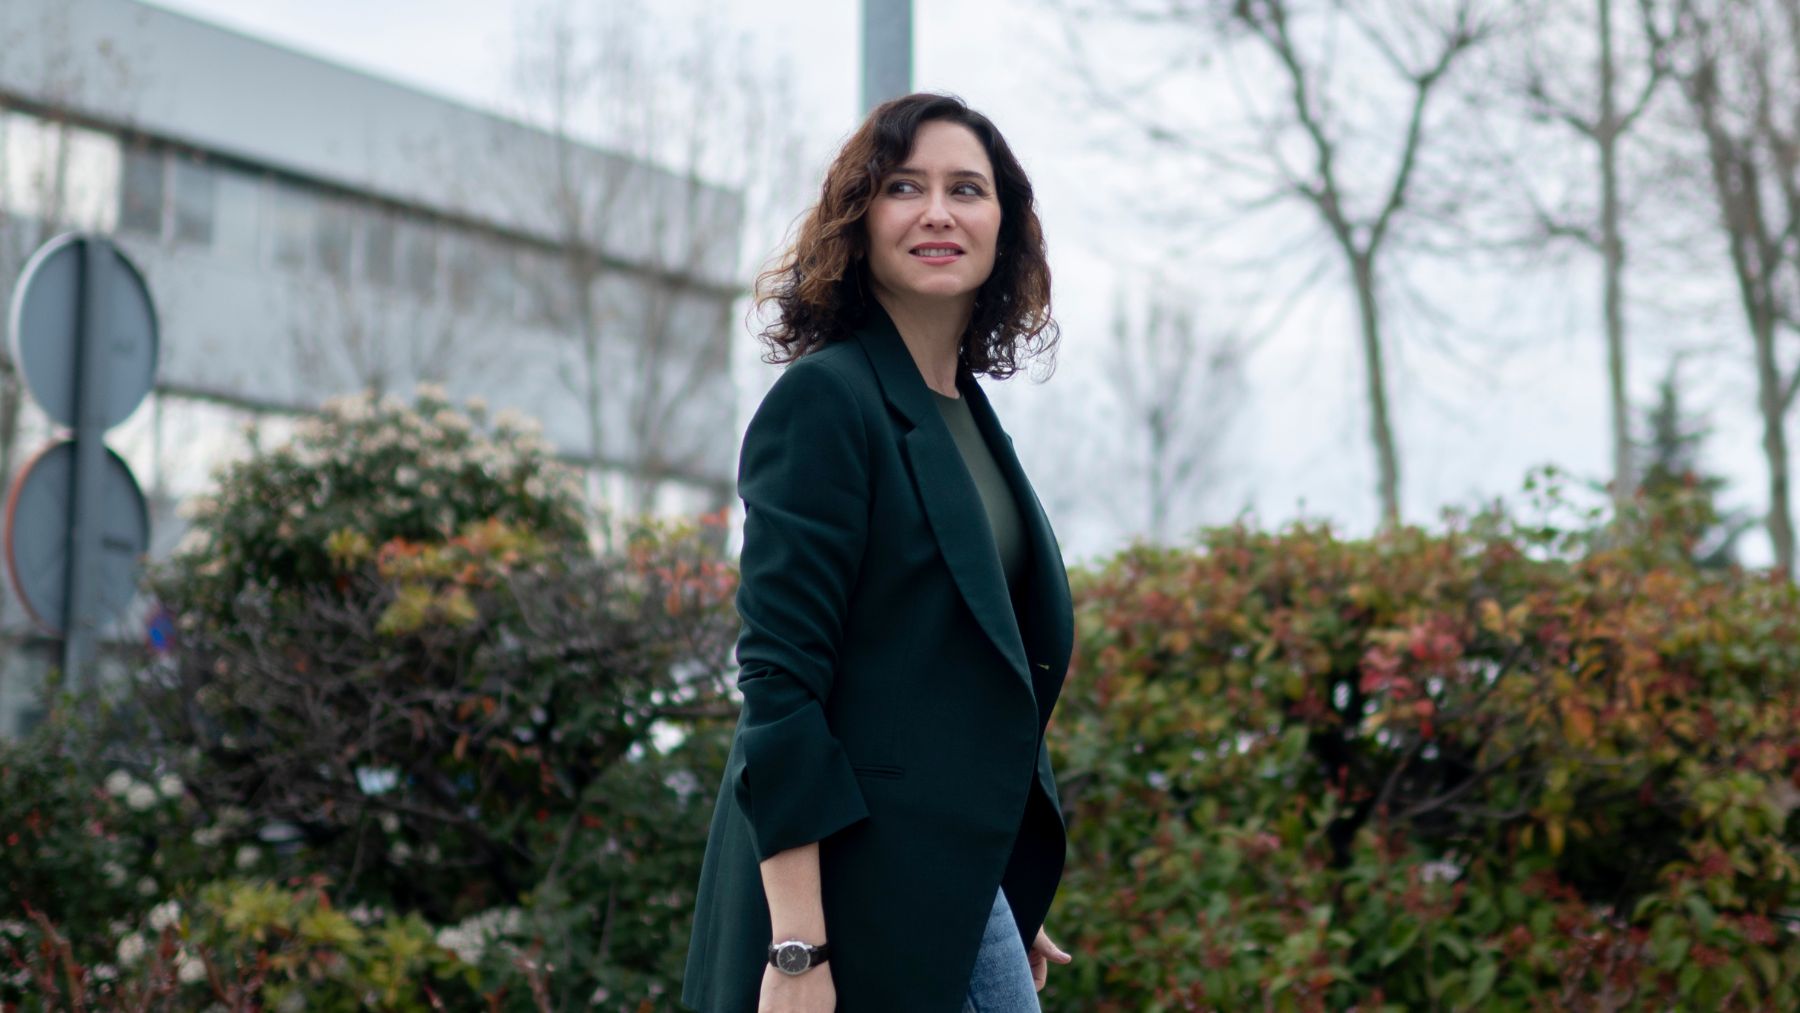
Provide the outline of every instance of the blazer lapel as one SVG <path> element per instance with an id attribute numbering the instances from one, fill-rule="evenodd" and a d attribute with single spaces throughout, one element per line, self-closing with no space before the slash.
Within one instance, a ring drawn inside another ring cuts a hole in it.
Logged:
<path id="1" fill-rule="evenodd" d="M 1050 524 L 1017 457 L 1010 436 L 1003 430 L 985 392 L 971 373 L 959 373 L 959 390 L 968 401 L 973 417 L 1013 493 L 1026 531 L 1031 563 L 1027 585 L 1021 592 L 1020 633 L 1025 637 L 1031 662 L 1031 674 L 1041 717 L 1047 718 L 1063 684 L 1073 644 L 1072 604 L 1061 553 Z"/>
<path id="2" fill-rule="evenodd" d="M 957 587 L 986 634 L 1033 693 L 1041 714 L 1047 714 L 1065 672 L 1072 635 L 1065 577 L 1060 556 L 1044 515 L 1005 435 L 973 376 L 964 371 L 958 376 L 959 389 L 969 400 L 971 411 L 1017 500 L 1033 557 L 1032 572 L 1042 576 L 1023 597 L 1026 606 L 1047 622 L 1022 624 L 1014 608 L 980 495 L 911 355 L 887 314 L 877 306 L 855 336 L 871 361 L 887 402 L 912 424 L 902 441 L 929 524 Z M 1049 648 L 1035 672 L 1028 660 L 1021 627 L 1045 627 Z"/>

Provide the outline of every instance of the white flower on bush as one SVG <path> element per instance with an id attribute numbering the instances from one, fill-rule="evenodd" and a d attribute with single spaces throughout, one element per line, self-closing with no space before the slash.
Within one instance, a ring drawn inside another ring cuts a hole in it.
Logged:
<path id="1" fill-rule="evenodd" d="M 117 862 L 109 860 L 102 865 L 101 871 L 108 885 L 116 887 L 122 885 L 127 877 L 127 873 L 124 867 Z"/>
<path id="2" fill-rule="evenodd" d="M 195 957 L 184 948 L 177 953 L 177 979 L 184 984 L 194 984 L 206 979 L 206 971 L 203 962 Z"/>
<path id="3" fill-rule="evenodd" d="M 395 482 L 400 486 L 411 487 L 419 481 L 419 473 L 417 469 L 410 466 L 402 465 L 395 470 L 393 476 Z"/>
<path id="4" fill-rule="evenodd" d="M 159 932 L 178 924 L 182 912 L 178 901 L 171 899 L 152 907 L 147 919 L 150 926 Z"/>
<path id="5" fill-rule="evenodd" d="M 275 1007 L 276 1013 L 304 1013 L 306 1006 L 306 999 L 304 994 L 299 992 L 290 992 L 282 997 Z"/>
<path id="6" fill-rule="evenodd" d="M 155 881 L 152 877 L 146 876 L 139 879 L 137 886 L 137 892 L 142 896 L 148 897 L 154 895 L 159 891 Z M 160 859 L 160 852 L 158 856 Z"/>
<path id="7" fill-rule="evenodd" d="M 23 937 L 27 929 L 27 925 L 23 921 L 10 920 L 0 920 L 0 935 L 10 936 L 16 938 Z"/>
<path id="8" fill-rule="evenodd" d="M 126 804 L 132 809 L 138 811 L 145 811 L 156 805 L 158 798 L 156 791 L 150 785 L 139 783 L 133 783 L 127 791 L 125 797 Z"/>
<path id="9" fill-rule="evenodd" d="M 120 964 L 128 966 L 136 963 L 143 955 L 148 947 L 142 935 L 134 934 L 129 934 L 120 939 L 116 948 L 116 955 Z"/>
<path id="10" fill-rule="evenodd" d="M 124 795 L 135 783 L 134 779 L 126 772 L 122 770 L 114 770 L 104 779 L 103 786 L 108 793 L 116 797 Z"/>
<path id="11" fill-rule="evenodd" d="M 435 937 L 438 945 L 455 953 L 459 959 L 465 963 L 474 963 L 479 960 L 485 947 L 485 942 L 458 926 L 441 929 Z"/>
<path id="12" fill-rule="evenodd" d="M 165 798 L 172 799 L 178 798 L 183 794 L 184 786 L 180 778 L 172 773 L 167 773 L 158 778 L 157 789 Z"/>
<path id="13" fill-rule="evenodd" d="M 342 419 L 350 419 L 362 407 L 366 405 L 366 398 L 362 395 L 338 395 L 327 398 L 322 402 L 321 409 L 327 416 Z"/>
<path id="14" fill-rule="evenodd" d="M 254 866 L 260 858 L 260 850 L 253 845 L 245 844 L 239 848 L 235 856 L 235 864 L 240 869 L 247 869 Z"/>
<path id="15" fill-rule="evenodd" d="M 1421 878 L 1427 882 L 1453 882 L 1462 874 L 1462 867 L 1455 862 L 1447 860 L 1437 860 L 1424 863 L 1420 867 Z"/>
<path id="16" fill-rule="evenodd" d="M 96 981 L 108 982 L 116 980 L 118 976 L 118 970 L 116 966 L 104 963 L 96 963 L 91 967 L 91 972 Z"/>
<path id="17" fill-rule="evenodd" d="M 523 912 L 516 907 L 491 909 L 473 915 L 454 926 L 440 929 L 435 938 L 439 945 L 456 953 L 459 959 L 466 963 L 473 963 L 479 960 L 488 944 L 519 932 L 523 925 Z"/>

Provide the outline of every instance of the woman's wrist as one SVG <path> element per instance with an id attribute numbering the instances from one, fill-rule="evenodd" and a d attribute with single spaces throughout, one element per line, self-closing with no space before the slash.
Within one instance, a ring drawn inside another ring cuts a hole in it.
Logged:
<path id="1" fill-rule="evenodd" d="M 816 842 L 782 852 L 764 861 L 761 870 L 770 913 L 772 939 L 777 942 L 795 938 L 813 945 L 825 942 L 825 922 L 819 882 L 818 846 Z"/>
<path id="2" fill-rule="evenodd" d="M 799 920 L 791 922 L 772 922 L 771 939 L 776 942 L 796 939 L 811 945 L 817 945 L 827 941 L 824 923 L 822 916 L 815 920 Z"/>

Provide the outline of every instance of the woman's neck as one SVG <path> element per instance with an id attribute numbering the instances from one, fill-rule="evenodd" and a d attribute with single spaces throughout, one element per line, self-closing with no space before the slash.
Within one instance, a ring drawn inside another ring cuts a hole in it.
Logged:
<path id="1" fill-rule="evenodd" d="M 961 342 L 973 310 L 973 296 L 954 300 L 927 300 L 908 299 L 876 287 L 875 297 L 893 321 L 928 387 L 947 396 L 958 396 L 956 377 Z"/>

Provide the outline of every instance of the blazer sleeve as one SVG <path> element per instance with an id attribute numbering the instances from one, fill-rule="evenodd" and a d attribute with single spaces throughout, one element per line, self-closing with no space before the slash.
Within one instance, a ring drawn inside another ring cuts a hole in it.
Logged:
<path id="1" fill-rule="evenodd" d="M 824 704 L 831 692 L 850 595 L 858 575 L 869 525 L 870 485 L 868 435 L 852 389 L 827 364 L 802 360 L 787 368 L 764 398 L 747 429 L 739 461 L 738 489 L 746 510 L 736 605 L 742 624 L 736 647 L 743 704 L 738 733 L 742 763 L 731 779 L 734 800 L 750 826 L 758 860 L 825 837 L 869 815 L 849 762 L 826 722 Z"/>

